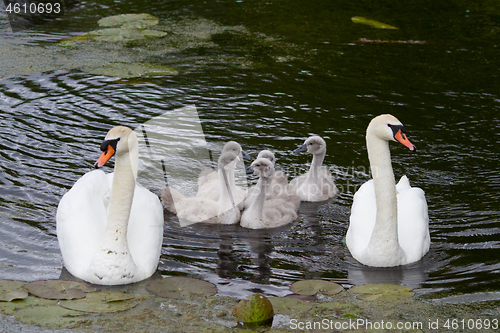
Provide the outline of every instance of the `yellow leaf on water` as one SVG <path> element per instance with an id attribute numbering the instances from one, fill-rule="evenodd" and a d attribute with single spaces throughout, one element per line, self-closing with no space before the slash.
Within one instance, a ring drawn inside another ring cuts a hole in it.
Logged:
<path id="1" fill-rule="evenodd" d="M 375 28 L 382 29 L 399 29 L 399 28 L 380 22 L 373 20 L 364 18 L 364 17 L 355 16 L 350 19 L 355 23 L 363 24 L 371 26 Z"/>

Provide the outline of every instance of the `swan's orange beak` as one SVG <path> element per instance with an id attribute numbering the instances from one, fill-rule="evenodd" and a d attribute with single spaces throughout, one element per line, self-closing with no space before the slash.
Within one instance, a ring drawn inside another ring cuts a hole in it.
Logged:
<path id="1" fill-rule="evenodd" d="M 95 162 L 94 167 L 97 168 L 101 168 L 115 153 L 115 149 L 110 145 L 108 145 L 107 149 L 104 151 L 103 152 L 97 161 Z"/>
<path id="2" fill-rule="evenodd" d="M 395 139 L 402 144 L 408 148 L 412 151 L 415 151 L 416 149 L 415 145 L 412 144 L 408 139 L 405 133 L 404 134 L 400 128 L 394 136 Z"/>

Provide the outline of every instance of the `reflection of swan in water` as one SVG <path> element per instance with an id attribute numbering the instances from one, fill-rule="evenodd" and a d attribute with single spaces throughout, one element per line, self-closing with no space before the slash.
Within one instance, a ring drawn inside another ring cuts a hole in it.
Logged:
<path id="1" fill-rule="evenodd" d="M 426 268 L 421 260 L 415 263 L 403 266 L 385 267 L 372 267 L 363 265 L 347 254 L 346 253 L 345 260 L 347 264 L 348 276 L 348 283 L 354 285 L 370 284 L 385 283 L 403 285 L 407 286 L 413 289 L 417 288 L 421 288 L 423 283 L 427 280 Z"/>
<path id="2" fill-rule="evenodd" d="M 411 188 L 406 176 L 402 177 L 396 186 L 390 156 L 389 141 L 398 141 L 411 150 L 415 150 L 415 146 L 406 138 L 404 126 L 398 119 L 391 115 L 381 115 L 371 120 L 366 133 L 366 141 L 373 179 L 363 184 L 354 195 L 349 226 L 346 237 L 346 244 L 354 258 L 366 266 L 387 267 L 410 264 L 419 260 L 429 251 L 430 239 L 428 225 L 427 205 L 423 191 L 419 188 Z"/>
<path id="3" fill-rule="evenodd" d="M 88 282 L 104 285 L 118 285 L 138 282 L 151 276 L 157 269 L 163 238 L 163 210 L 157 196 L 136 183 L 138 160 L 138 144 L 136 136 L 132 130 L 123 126 L 116 126 L 109 131 L 101 147 L 103 152 L 95 167 L 102 167 L 114 154 L 116 157 L 114 173 L 106 174 L 100 170 L 91 171 L 78 180 L 72 188 L 64 195 L 59 204 L 56 217 L 58 239 L 65 266 L 71 274 Z"/>
<path id="4" fill-rule="evenodd" d="M 305 140 L 304 144 L 295 150 L 294 153 L 302 152 L 306 152 L 313 154 L 313 159 L 311 163 L 310 170 L 306 173 L 292 180 L 290 184 L 295 190 L 300 197 L 300 201 L 308 201 L 312 202 L 323 201 L 333 197 L 337 194 L 338 191 L 334 183 L 331 173 L 327 167 L 322 166 L 323 161 L 326 154 L 326 143 L 320 136 L 312 136 Z"/>
<path id="5" fill-rule="evenodd" d="M 239 222 L 240 216 L 240 212 L 235 205 L 233 195 L 235 187 L 234 178 L 234 170 L 237 163 L 241 161 L 238 156 L 231 152 L 225 152 L 220 157 L 218 161 L 219 165 L 218 173 L 219 189 L 220 194 L 217 200 L 213 200 L 200 197 L 186 197 L 176 189 L 169 187 L 162 192 L 162 198 L 165 208 L 170 211 L 176 213 L 182 224 L 187 224 L 201 222 L 228 224 L 233 224 Z"/>
<path id="6" fill-rule="evenodd" d="M 275 228 L 289 223 L 293 221 L 297 218 L 297 211 L 300 201 L 297 195 L 292 190 L 286 190 L 276 197 L 266 201 L 266 194 L 273 178 L 274 168 L 272 162 L 265 158 L 258 158 L 251 164 L 256 175 L 260 175 L 256 188 L 257 194 L 247 210 L 243 212 L 241 219 L 241 226 L 254 229 L 269 228 Z"/>
<path id="7" fill-rule="evenodd" d="M 198 190 L 195 197 L 210 199 L 216 201 L 219 199 L 220 191 L 220 183 L 218 173 L 210 169 L 202 171 L 198 179 Z M 238 143 L 234 141 L 230 141 L 225 144 L 221 153 L 222 154 L 230 152 L 238 156 L 245 160 L 249 160 L 250 158 L 242 149 Z M 232 189 L 232 194 L 236 205 L 241 209 L 243 208 L 243 202 L 246 196 L 246 191 L 240 187 L 235 186 Z M 230 176 L 228 173 L 228 177 L 231 177 L 230 182 L 235 182 L 234 177 L 234 171 Z"/>
<path id="8" fill-rule="evenodd" d="M 287 176 L 281 171 L 275 171 L 272 180 L 266 193 L 266 200 L 270 199 L 275 198 L 281 194 L 287 188 L 288 184 Z M 256 185 L 248 189 L 248 193 L 246 198 L 244 204 L 245 209 L 248 209 L 258 193 Z M 258 154 L 257 158 L 267 158 L 275 167 L 275 154 L 268 150 L 263 150 Z"/>

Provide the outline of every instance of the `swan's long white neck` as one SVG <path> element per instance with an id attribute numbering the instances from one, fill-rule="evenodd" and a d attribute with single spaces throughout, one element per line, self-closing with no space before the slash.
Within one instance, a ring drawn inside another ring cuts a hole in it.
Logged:
<path id="1" fill-rule="evenodd" d="M 107 217 L 107 222 L 105 238 L 105 243 L 109 246 L 110 243 L 128 250 L 127 241 L 127 231 L 129 218 L 132 204 L 135 185 L 135 180 L 136 176 L 132 165 L 130 153 L 126 153 L 116 156 L 113 180 Z"/>
<path id="2" fill-rule="evenodd" d="M 388 259 L 386 255 L 390 253 L 394 261 L 400 262 L 405 255 L 399 244 L 398 236 L 397 197 L 394 174 L 392 167 L 389 146 L 389 142 L 378 137 L 368 131 L 366 139 L 369 161 L 374 183 L 376 203 L 377 208 L 376 221 L 371 238 L 365 253 L 373 256 L 373 260 L 383 260 L 385 263 Z"/>
<path id="3" fill-rule="evenodd" d="M 88 272 L 92 275 L 92 279 L 98 278 L 104 284 L 109 284 L 109 279 L 113 279 L 113 284 L 122 284 L 127 283 L 135 277 L 138 272 L 138 268 L 132 257 L 128 246 L 127 231 L 135 187 L 135 181 L 137 170 L 138 154 L 137 140 L 133 132 L 126 136 L 120 140 L 128 140 L 129 152 L 121 153 L 117 151 L 115 158 L 115 166 L 108 210 L 106 228 L 103 242 L 100 248 L 94 255 L 88 268 Z M 120 276 L 121 280 L 116 281 L 116 276 Z"/>

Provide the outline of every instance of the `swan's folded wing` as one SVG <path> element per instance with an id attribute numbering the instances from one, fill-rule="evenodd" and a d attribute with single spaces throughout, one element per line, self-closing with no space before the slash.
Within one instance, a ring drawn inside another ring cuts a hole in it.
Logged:
<path id="1" fill-rule="evenodd" d="M 135 189 L 134 196 L 129 221 L 127 236 L 128 245 L 133 259 L 137 266 L 144 271 L 152 274 L 156 270 L 161 251 L 163 236 L 163 225 L 164 221 L 162 204 L 157 196 L 148 190 L 138 184 Z"/>
<path id="2" fill-rule="evenodd" d="M 401 177 L 399 182 L 396 185 L 396 189 L 398 192 L 401 191 L 411 188 L 409 180 L 406 175 L 405 175 Z"/>
<path id="3" fill-rule="evenodd" d="M 106 224 L 106 218 L 107 212 L 105 204 L 105 199 L 109 194 L 110 190 L 106 174 L 100 170 L 94 170 L 82 176 L 66 194 L 62 198 L 59 203 L 56 216 L 57 228 L 57 235 L 61 251 L 66 268 L 73 274 L 80 271 L 88 266 L 95 252 L 101 244 L 103 240 Z"/>
<path id="4" fill-rule="evenodd" d="M 398 206 L 398 233 L 400 245 L 405 252 L 408 263 L 418 261 L 424 254 L 428 252 L 430 244 L 429 228 L 428 209 L 424 191 L 416 187 L 400 190 L 397 196 Z"/>
<path id="5" fill-rule="evenodd" d="M 354 195 L 351 210 L 350 221 L 349 228 L 346 235 L 346 244 L 354 257 L 362 253 L 368 245 L 370 239 L 372 234 L 376 219 L 376 212 L 377 212 L 375 196 L 375 192 L 373 180 L 369 180 L 362 185 Z"/>

